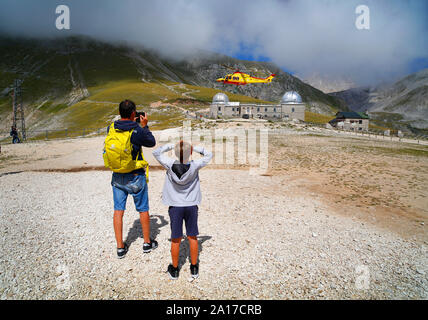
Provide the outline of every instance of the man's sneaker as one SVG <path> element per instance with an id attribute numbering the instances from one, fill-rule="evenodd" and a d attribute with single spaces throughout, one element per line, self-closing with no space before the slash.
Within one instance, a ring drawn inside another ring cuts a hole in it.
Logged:
<path id="1" fill-rule="evenodd" d="M 178 267 L 176 268 L 172 266 L 174 265 L 170 264 L 167 271 L 169 275 L 171 280 L 177 280 L 179 276 L 179 271 Z"/>
<path id="2" fill-rule="evenodd" d="M 158 242 L 156 240 L 150 239 L 151 242 L 149 243 L 144 243 L 143 246 L 143 251 L 144 253 L 148 253 L 157 248 L 158 246 Z"/>
<path id="3" fill-rule="evenodd" d="M 127 244 L 125 242 L 124 244 L 124 248 L 117 248 L 117 255 L 119 259 L 120 259 L 124 258 L 128 251 L 128 247 L 129 248 Z"/>
<path id="4" fill-rule="evenodd" d="M 194 265 L 190 264 L 190 268 L 191 276 L 195 279 L 199 277 L 199 264 Z"/>

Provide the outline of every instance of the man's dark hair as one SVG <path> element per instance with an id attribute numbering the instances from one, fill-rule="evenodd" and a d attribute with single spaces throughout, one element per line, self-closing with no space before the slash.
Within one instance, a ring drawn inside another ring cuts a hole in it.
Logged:
<path id="1" fill-rule="evenodd" d="M 119 106 L 119 112 L 121 117 L 124 118 L 129 118 L 134 110 L 135 111 L 136 111 L 136 107 L 135 103 L 130 100 L 125 100 L 121 102 Z"/>

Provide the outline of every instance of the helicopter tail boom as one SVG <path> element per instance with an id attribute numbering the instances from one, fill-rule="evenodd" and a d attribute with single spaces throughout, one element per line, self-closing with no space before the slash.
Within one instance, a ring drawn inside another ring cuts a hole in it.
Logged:
<path id="1" fill-rule="evenodd" d="M 271 74 L 270 76 L 265 79 L 271 81 L 276 75 L 277 74 Z"/>

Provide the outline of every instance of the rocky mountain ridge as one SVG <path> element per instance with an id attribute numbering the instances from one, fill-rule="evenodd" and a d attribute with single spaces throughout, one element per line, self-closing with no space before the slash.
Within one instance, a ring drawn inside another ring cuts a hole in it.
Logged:
<path id="1" fill-rule="evenodd" d="M 409 75 L 393 83 L 383 84 L 372 87 L 364 87 L 354 88 L 330 94 L 341 99 L 354 111 L 364 111 L 368 110 L 375 118 L 381 118 L 386 122 L 393 117 L 397 120 L 416 129 L 428 129 L 428 69 L 424 69 L 420 71 Z"/>

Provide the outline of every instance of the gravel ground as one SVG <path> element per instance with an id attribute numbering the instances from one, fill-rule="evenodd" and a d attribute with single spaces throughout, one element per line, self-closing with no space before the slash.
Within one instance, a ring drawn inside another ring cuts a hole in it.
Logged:
<path id="1" fill-rule="evenodd" d="M 164 171 L 152 171 L 149 187 L 151 222 L 151 233 L 159 241 L 159 248 L 149 254 L 142 254 L 141 226 L 132 199 L 128 199 L 128 207 L 124 220 L 124 237 L 131 246 L 125 259 L 117 260 L 112 222 L 112 193 L 110 183 L 110 173 L 99 171 L 68 173 L 24 172 L 0 176 L 1 251 L 0 256 L 0 299 L 288 299 L 292 298 L 305 299 L 428 299 L 428 266 L 427 243 L 402 238 L 391 231 L 380 229 L 356 219 L 339 215 L 322 203 L 318 195 L 298 193 L 292 186 L 279 183 L 279 177 L 252 176 L 245 170 L 221 170 L 205 169 L 200 172 L 203 197 L 199 215 L 200 243 L 200 279 L 190 281 L 187 241 L 182 243 L 180 262 L 182 266 L 179 279 L 171 282 L 165 272 L 170 259 L 170 230 L 167 209 L 160 201 Z"/>

